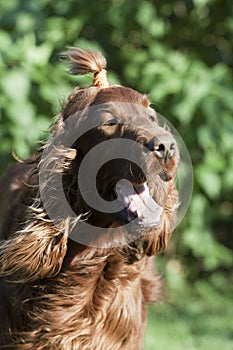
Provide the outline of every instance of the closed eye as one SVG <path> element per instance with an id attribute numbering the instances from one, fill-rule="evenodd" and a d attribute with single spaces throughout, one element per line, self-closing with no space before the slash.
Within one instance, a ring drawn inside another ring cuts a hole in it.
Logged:
<path id="1" fill-rule="evenodd" d="M 113 118 L 104 122 L 104 125 L 111 125 L 109 126 L 113 125 L 116 125 L 120 123 L 119 119 L 117 118 Z"/>

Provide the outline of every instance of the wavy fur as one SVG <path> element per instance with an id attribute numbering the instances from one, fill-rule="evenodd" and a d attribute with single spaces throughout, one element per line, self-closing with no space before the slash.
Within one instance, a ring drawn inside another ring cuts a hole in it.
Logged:
<path id="1" fill-rule="evenodd" d="M 51 179 L 58 174 L 63 175 L 63 190 L 70 205 L 77 215 L 77 221 L 87 220 L 93 224 L 101 222 L 104 227 L 108 227 L 109 218 L 104 214 L 94 212 L 83 200 L 77 182 L 78 169 L 88 147 L 95 140 L 101 141 L 114 137 L 125 137 L 140 142 L 148 142 L 150 134 L 124 126 L 108 127 L 100 132 L 98 128 L 77 141 L 71 149 L 59 144 L 52 148 L 50 140 L 44 148 L 48 151 L 47 156 L 34 158 L 16 165 L 9 170 L 0 182 L 0 211 L 3 219 L 0 226 L 0 349 L 23 350 L 31 349 L 48 350 L 143 350 L 143 337 L 146 325 L 146 305 L 161 299 L 162 282 L 155 270 L 153 255 L 165 249 L 174 227 L 178 197 L 174 181 L 178 160 L 178 155 L 166 164 L 159 159 L 155 161 L 161 166 L 163 176 L 169 176 L 170 181 L 164 181 L 155 174 L 154 160 L 146 159 L 147 165 L 151 171 L 151 177 L 148 181 L 154 189 L 156 198 L 164 209 L 160 227 L 142 232 L 142 237 L 129 244 L 124 242 L 118 247 L 112 243 L 122 240 L 124 236 L 123 231 L 119 228 L 115 237 L 100 237 L 100 239 L 109 239 L 109 245 L 104 248 L 87 246 L 73 241 L 69 236 L 74 224 L 70 217 L 60 220 L 55 224 L 48 216 L 41 197 L 38 175 L 43 173 Z M 151 114 L 148 98 L 133 90 L 119 86 L 112 86 L 105 89 L 94 87 L 74 90 L 62 110 L 52 129 L 52 133 L 55 139 L 65 132 L 64 124 L 69 117 L 84 107 L 112 102 L 127 102 L 141 106 Z M 66 54 L 70 61 L 72 74 L 96 73 L 105 68 L 106 62 L 101 54 L 94 52 L 73 48 Z M 106 167 L 99 181 L 105 181 L 118 172 L 123 177 L 131 176 L 135 182 L 141 179 L 136 169 L 129 172 L 129 164 L 123 161 L 116 169 Z M 50 206 L 55 210 L 60 203 L 51 195 L 51 188 L 46 181 L 43 185 L 50 200 Z M 125 110 L 109 110 L 111 114 L 128 118 Z M 136 108 L 133 112 L 139 119 L 143 117 Z M 160 128 L 169 138 L 170 132 Z M 105 190 L 105 183 L 101 182 L 99 187 Z M 149 118 L 145 115 L 145 122 Z"/>

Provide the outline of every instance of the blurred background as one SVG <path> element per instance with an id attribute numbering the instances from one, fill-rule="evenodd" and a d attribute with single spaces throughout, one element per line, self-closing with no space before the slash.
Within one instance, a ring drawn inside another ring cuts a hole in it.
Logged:
<path id="1" fill-rule="evenodd" d="M 184 219 L 174 233 L 166 252 L 157 257 L 157 263 L 160 273 L 164 276 L 166 287 L 166 296 L 163 304 L 150 307 L 148 327 L 145 342 L 145 350 L 220 350 L 231 350 L 233 342 L 233 305 L 232 301 L 233 263 L 232 197 L 233 177 L 233 110 L 232 77 L 233 2 L 229 0 L 164 0 L 156 1 L 136 0 L 132 1 L 114 0 L 91 1 L 83 0 L 11 0 L 0 2 L 0 173 L 13 162 L 12 151 L 22 158 L 27 157 L 32 150 L 39 146 L 38 141 L 47 138 L 47 131 L 64 100 L 75 85 L 83 86 L 92 82 L 92 77 L 71 77 L 66 74 L 66 68 L 59 60 L 59 53 L 70 46 L 99 49 L 108 59 L 109 80 L 113 83 L 120 83 L 149 95 L 155 109 L 164 116 L 176 127 L 186 144 L 192 159 L 194 171 L 194 188 L 190 207 Z"/>

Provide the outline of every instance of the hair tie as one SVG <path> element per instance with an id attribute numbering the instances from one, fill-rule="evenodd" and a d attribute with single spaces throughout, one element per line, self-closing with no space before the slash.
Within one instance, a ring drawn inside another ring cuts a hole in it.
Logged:
<path id="1" fill-rule="evenodd" d="M 93 85 L 100 88 L 105 88 L 109 87 L 109 83 L 107 79 L 107 71 L 104 69 L 103 68 L 100 72 L 96 72 L 94 75 Z"/>

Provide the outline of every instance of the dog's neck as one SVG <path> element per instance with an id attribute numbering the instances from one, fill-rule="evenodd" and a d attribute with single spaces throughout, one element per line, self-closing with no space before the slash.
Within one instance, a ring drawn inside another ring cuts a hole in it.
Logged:
<path id="1" fill-rule="evenodd" d="M 20 318 L 16 320 L 19 337 L 23 337 L 25 346 L 20 344 L 22 350 L 32 348 L 43 339 L 43 343 L 50 344 L 50 349 L 74 350 L 77 344 L 83 344 L 82 350 L 96 349 L 96 344 L 100 344 L 99 349 L 119 349 L 124 350 L 133 349 L 135 344 L 140 344 L 146 323 L 146 315 L 145 304 L 156 300 L 160 293 L 161 282 L 154 272 L 154 258 L 142 254 L 139 260 L 129 259 L 129 251 L 124 253 L 124 249 L 104 250 L 83 246 L 68 239 L 66 249 L 66 237 L 58 235 L 51 241 L 52 235 L 48 235 L 48 231 L 39 231 L 45 235 L 40 239 L 46 247 L 48 254 L 47 259 L 38 272 L 33 274 L 35 264 L 29 263 L 33 247 L 32 242 L 37 242 L 37 227 L 41 229 L 40 222 L 35 222 L 14 239 L 6 243 L 7 253 L 6 260 L 11 257 L 12 264 L 20 260 L 20 275 L 14 274 L 17 266 L 13 265 L 9 267 L 13 277 L 21 276 L 23 266 L 27 275 L 24 279 L 28 278 L 27 290 L 22 290 L 23 280 L 18 282 L 15 303 L 12 307 L 12 311 L 15 315 L 20 305 L 22 311 L 23 323 L 28 325 L 27 333 L 23 332 Z M 28 253 L 27 260 L 23 261 L 21 256 L 16 254 L 15 247 L 20 247 L 19 252 L 25 247 L 28 238 L 31 249 Z M 51 270 L 51 266 L 55 266 L 50 261 L 50 256 L 58 260 L 57 267 Z M 58 263 L 61 259 L 61 250 L 64 257 L 62 265 Z M 38 256 L 38 243 L 35 247 L 35 256 Z M 143 350 L 142 344 L 134 350 Z M 47 275 L 41 276 L 41 272 L 46 272 Z M 135 247 L 131 247 L 133 255 Z M 45 237 L 49 236 L 48 243 Z M 54 255 L 49 254 L 51 249 Z"/>
<path id="2" fill-rule="evenodd" d="M 60 274 L 51 280 L 43 286 L 44 296 L 49 295 L 49 299 L 40 305 L 40 319 L 44 320 L 43 324 L 50 324 L 50 340 L 52 335 L 57 336 L 57 331 L 66 340 L 66 345 L 70 338 L 70 350 L 75 348 L 75 342 L 83 338 L 84 343 L 83 350 L 90 349 L 91 340 L 93 337 L 93 350 L 97 342 L 103 345 L 98 348 L 109 349 L 113 348 L 127 349 L 134 344 L 139 344 L 146 325 L 146 310 L 144 304 L 155 301 L 155 295 L 161 284 L 160 280 L 152 272 L 154 265 L 154 259 L 146 256 L 139 261 L 131 264 L 125 263 L 123 258 L 118 260 L 115 255 L 109 254 L 102 256 L 92 249 L 86 250 L 78 246 L 69 248 Z M 89 348 L 84 347 L 87 340 Z M 137 350 L 143 349 L 142 344 Z"/>

